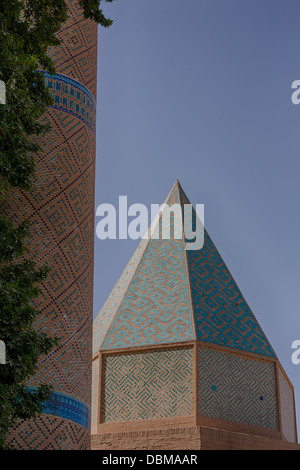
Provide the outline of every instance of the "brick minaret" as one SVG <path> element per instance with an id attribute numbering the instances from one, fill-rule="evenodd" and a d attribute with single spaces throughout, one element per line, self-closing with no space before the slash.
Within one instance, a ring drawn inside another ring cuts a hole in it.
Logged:
<path id="1" fill-rule="evenodd" d="M 293 388 L 270 344 L 207 232 L 205 231 L 204 246 L 197 250 L 187 250 L 187 239 L 181 238 L 142 240 L 96 319 L 94 323 L 92 449 L 179 449 L 298 448 Z M 178 204 L 182 207 L 189 202 L 179 183 L 176 181 L 166 201 L 169 205 Z"/>
<path id="2" fill-rule="evenodd" d="M 29 194 L 18 192 L 9 196 L 6 213 L 14 217 L 20 213 L 32 220 L 32 239 L 30 243 L 30 253 L 40 265 L 46 264 L 52 269 L 43 287 L 43 294 L 37 306 L 42 313 L 36 326 L 59 337 L 59 346 L 40 362 L 38 373 L 29 385 L 33 387 L 42 382 L 51 384 L 55 390 L 51 399 L 45 406 L 44 413 L 34 422 L 19 422 L 9 435 L 8 442 L 19 449 L 88 449 L 90 444 L 91 356 L 93 292 L 94 205 L 95 145 L 97 38 L 97 24 L 91 20 L 85 20 L 77 0 L 68 0 L 68 19 L 58 36 L 63 40 L 61 46 L 52 49 L 50 53 L 54 60 L 57 74 L 53 76 L 45 75 L 45 80 L 55 101 L 46 113 L 43 120 L 50 122 L 52 129 L 41 142 L 44 151 L 38 155 L 35 189 Z"/>

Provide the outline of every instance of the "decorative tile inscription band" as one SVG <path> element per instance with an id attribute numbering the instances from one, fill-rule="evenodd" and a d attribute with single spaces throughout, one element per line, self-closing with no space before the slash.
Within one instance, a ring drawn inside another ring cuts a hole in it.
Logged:
<path id="1" fill-rule="evenodd" d="M 87 88 L 86 88 L 80 83 L 62 74 L 57 74 L 53 76 L 46 72 L 40 71 L 45 77 L 45 83 L 48 87 L 50 93 L 53 98 L 54 102 L 49 108 L 57 109 L 63 111 L 76 117 L 86 124 L 95 135 L 96 111 L 96 103 L 93 96 Z"/>
<path id="2" fill-rule="evenodd" d="M 43 407 L 43 414 L 51 415 L 63 418 L 71 421 L 76 423 L 89 430 L 90 417 L 90 413 L 88 407 L 80 401 L 66 394 L 61 393 L 52 390 L 50 399 L 44 402 Z M 33 391 L 35 390 L 35 387 L 28 387 Z"/>

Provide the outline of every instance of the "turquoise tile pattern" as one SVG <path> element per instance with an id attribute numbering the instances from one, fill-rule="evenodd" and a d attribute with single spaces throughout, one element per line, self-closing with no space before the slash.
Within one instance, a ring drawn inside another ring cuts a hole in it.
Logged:
<path id="1" fill-rule="evenodd" d="M 46 84 L 53 99 L 53 105 L 48 108 L 50 108 L 65 112 L 75 117 L 80 120 L 95 134 L 96 112 L 96 103 L 94 98 L 90 91 L 79 82 L 66 76 L 58 73 L 53 76 L 46 72 L 41 71 L 44 75 Z"/>
<path id="2" fill-rule="evenodd" d="M 97 317 L 94 321 L 93 346 L 93 352 L 96 353 L 101 347 L 107 332 L 118 310 L 136 271 L 136 270 L 148 244 L 148 240 L 144 240 L 142 239 L 139 244 L 133 255 L 106 301 Z"/>
<path id="3" fill-rule="evenodd" d="M 132 272 L 132 266 L 136 265 L 136 258 L 141 260 L 137 267 L 128 289 L 120 305 L 103 345 L 103 350 L 142 345 L 178 342 L 194 339 L 192 316 L 185 265 L 183 240 L 172 238 L 168 239 L 150 239 L 148 244 L 142 255 L 134 255 L 133 262 L 129 263 L 128 271 Z M 178 203 L 176 187 L 168 199 L 169 206 Z M 97 328 L 96 339 L 101 333 L 96 320 L 95 324 Z"/>
<path id="4" fill-rule="evenodd" d="M 248 425 L 261 427 L 274 430 L 278 429 L 278 420 L 276 394 L 275 366 L 273 362 L 257 360 L 203 347 L 199 349 L 199 414 L 205 416 Z"/>
<path id="5" fill-rule="evenodd" d="M 67 394 L 56 391 L 52 391 L 51 394 L 50 399 L 43 403 L 43 413 L 49 415 L 57 416 L 74 422 L 80 425 L 89 431 L 90 427 L 90 412 L 88 407 L 81 401 Z M 35 390 L 35 387 L 28 387 L 33 391 Z"/>
<path id="6" fill-rule="evenodd" d="M 118 354 L 106 356 L 104 370 L 103 412 L 102 421 L 107 422 L 116 422 L 164 418 L 176 416 L 187 416 L 192 413 L 193 397 L 192 389 L 193 381 L 193 372 L 192 349 L 186 348 L 173 349 L 133 354 Z"/>
<path id="7" fill-rule="evenodd" d="M 198 339 L 212 344 L 216 344 L 250 352 L 264 356 L 276 357 L 272 348 L 246 301 L 206 230 L 205 229 L 203 249 L 197 250 L 187 250 L 187 256 L 196 327 Z M 181 204 L 187 204 L 190 202 L 180 187 L 180 196 Z M 193 210 L 194 221 L 197 216 Z"/>
<path id="8" fill-rule="evenodd" d="M 102 395 L 100 416 L 101 422 L 120 422 L 186 416 L 197 412 L 202 416 L 270 430 L 278 430 L 277 394 L 275 372 L 275 353 L 227 267 L 193 209 L 192 221 L 182 217 L 182 223 L 188 225 L 189 232 L 196 229 L 198 241 L 204 239 L 201 249 L 187 249 L 188 244 L 193 242 L 183 237 L 177 239 L 178 227 L 174 227 L 173 234 L 169 239 L 156 239 L 142 240 L 107 301 L 94 322 L 94 354 L 99 350 L 104 362 Z M 177 181 L 166 201 L 166 205 L 180 204 L 181 208 L 190 202 Z M 93 400 L 93 420 L 97 423 L 98 397 Z M 198 388 L 198 406 L 192 396 L 192 387 Z M 198 360 L 191 347 L 186 347 L 185 341 L 192 342 Z M 152 230 L 156 235 L 161 228 L 159 224 Z M 99 380 L 95 371 L 94 380 Z M 152 346 L 150 351 L 144 346 Z M 196 341 L 201 341 L 201 348 Z M 94 382 L 95 391 L 98 385 Z"/>
<path id="9" fill-rule="evenodd" d="M 176 342 L 194 339 L 194 328 L 199 340 L 212 344 L 220 345 L 275 358 L 275 353 L 232 276 L 201 222 L 196 226 L 196 214 L 193 209 L 193 228 L 199 227 L 199 239 L 203 237 L 204 229 L 204 246 L 199 250 L 185 250 L 189 242 L 174 238 L 157 240 L 153 238 L 147 243 L 142 240 L 118 283 L 94 322 L 94 353 L 101 349 L 125 348 L 130 346 Z M 190 202 L 179 184 L 176 184 L 166 202 L 170 206 L 179 202 L 182 208 Z"/>

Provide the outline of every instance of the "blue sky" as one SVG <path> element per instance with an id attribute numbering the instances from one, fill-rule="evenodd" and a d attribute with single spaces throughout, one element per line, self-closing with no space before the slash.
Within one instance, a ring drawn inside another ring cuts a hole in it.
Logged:
<path id="1" fill-rule="evenodd" d="M 300 264 L 299 236 L 300 228 L 299 202 L 300 150 L 300 105 L 291 104 L 292 82 L 300 79 L 300 3 L 295 0 L 184 0 L 117 0 L 111 4 L 104 4 L 104 13 L 115 21 L 111 28 L 99 30 L 96 186 L 96 207 L 103 203 L 118 204 L 119 195 L 128 195 L 128 205 L 138 202 L 150 207 L 151 203 L 163 203 L 177 177 L 192 203 L 205 204 L 205 226 L 277 354 L 295 388 L 298 417 L 298 434 L 300 427 L 300 367 L 291 362 L 291 343 L 300 338 L 299 294 Z M 137 245 L 139 241 L 125 240 L 100 240 L 95 237 L 95 269 L 94 316 L 98 313 Z"/>

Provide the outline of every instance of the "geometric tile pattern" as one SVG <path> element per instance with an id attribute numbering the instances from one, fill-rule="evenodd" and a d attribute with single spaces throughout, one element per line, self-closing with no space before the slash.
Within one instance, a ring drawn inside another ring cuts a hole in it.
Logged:
<path id="1" fill-rule="evenodd" d="M 144 251 L 142 259 L 138 267 L 113 322 L 108 335 L 103 345 L 103 350 L 108 349 L 150 344 L 157 344 L 189 340 L 193 339 L 193 328 L 191 308 L 189 300 L 188 286 L 185 267 L 183 240 L 174 238 L 157 240 L 152 238 Z M 169 199 L 169 204 L 177 203 L 175 189 Z"/>
<path id="2" fill-rule="evenodd" d="M 59 417 L 45 414 L 41 414 L 34 420 L 26 421 L 18 420 L 16 424 L 10 429 L 7 437 L 6 442 L 15 449 L 30 450 L 85 450 L 89 448 L 90 444 L 90 437 L 85 428 L 74 422 L 63 419 Z"/>
<path id="3" fill-rule="evenodd" d="M 50 398 L 43 403 L 43 413 L 50 415 L 58 416 L 77 423 L 83 427 L 88 430 L 90 429 L 90 412 L 88 407 L 83 403 L 79 400 L 66 394 L 59 392 L 52 391 Z M 35 390 L 35 387 L 29 387 L 29 390 Z"/>
<path id="4" fill-rule="evenodd" d="M 117 423 L 185 416 L 198 415 L 271 431 L 284 430 L 291 440 L 295 440 L 293 392 L 282 375 L 280 396 L 285 402 L 278 411 L 278 392 L 276 379 L 277 358 L 271 346 L 224 262 L 194 210 L 192 220 L 180 219 L 187 229 L 186 239 L 178 239 L 176 226 L 170 239 L 158 238 L 142 239 L 136 251 L 94 322 L 93 334 L 94 353 L 100 352 L 102 362 L 100 371 L 98 355 L 94 360 L 93 387 L 93 431 L 101 432 L 101 423 Z M 168 206 L 179 202 L 181 208 L 190 203 L 177 180 L 166 202 Z M 189 249 L 190 233 L 197 229 L 196 241 L 201 242 L 196 249 Z M 194 387 L 197 387 L 198 406 L 193 400 Z M 161 227 L 158 223 L 150 230 L 157 234 Z M 189 340 L 193 346 L 181 344 Z M 98 386 L 101 381 L 102 386 L 100 395 Z"/>
<path id="5" fill-rule="evenodd" d="M 184 275 L 183 255 L 182 244 L 178 241 L 167 240 L 163 242 L 152 240 L 143 259 L 143 263 L 134 278 L 102 349 L 126 347 L 141 345 L 183 341 L 193 339 L 192 317 L 189 304 L 187 284 Z"/>
<path id="6" fill-rule="evenodd" d="M 58 35 L 62 42 L 59 47 L 51 48 L 49 52 L 55 63 L 56 75 L 52 77 L 45 73 L 45 80 L 54 99 L 53 107 L 49 107 L 42 118 L 43 122 L 50 124 L 51 130 L 38 141 L 43 151 L 35 156 L 36 170 L 33 190 L 27 193 L 15 189 L 0 208 L 13 220 L 31 219 L 31 238 L 28 242 L 29 253 L 39 266 L 48 265 L 51 269 L 45 282 L 41 284 L 42 294 L 33 302 L 39 312 L 35 327 L 59 338 L 59 344 L 46 356 L 41 357 L 35 377 L 30 380 L 29 385 L 34 387 L 41 383 L 52 384 L 54 392 L 47 408 L 60 417 L 60 423 L 65 420 L 67 428 L 72 418 L 77 427 L 79 418 L 86 426 L 91 400 L 91 374 L 93 299 L 94 221 L 95 155 L 95 112 L 97 73 L 97 23 L 84 17 L 77 0 L 67 0 L 68 18 Z M 87 435 L 87 428 L 80 426 Z M 62 448 L 56 440 L 57 449 Z"/>
<path id="7" fill-rule="evenodd" d="M 248 425 L 257 426 L 274 430 L 278 428 L 278 423 L 276 395 L 275 364 L 267 361 L 250 359 L 220 351 L 204 348 L 199 348 L 199 415 L 212 417 Z"/>
<path id="8" fill-rule="evenodd" d="M 98 358 L 93 361 L 92 366 L 92 403 L 98 403 L 99 383 L 99 358 Z M 92 406 L 91 413 L 91 427 L 95 426 L 97 422 L 97 418 L 98 408 L 97 406 Z"/>
<path id="9" fill-rule="evenodd" d="M 93 351 L 94 355 L 101 348 L 106 336 L 107 332 L 118 312 L 127 293 L 127 291 L 133 279 L 137 274 L 141 260 L 145 255 L 147 249 L 153 253 L 153 247 L 158 247 L 161 251 L 160 259 L 156 269 L 162 269 L 166 267 L 164 275 L 170 276 L 170 267 L 173 262 L 171 259 L 169 267 L 166 255 L 168 248 L 166 244 L 163 248 L 160 243 L 149 246 L 150 240 L 142 238 L 134 253 L 119 279 L 115 285 L 99 313 L 94 321 L 93 330 Z M 178 196 L 176 191 L 172 191 L 166 202 L 170 204 L 178 203 Z M 182 263 L 180 252 L 183 249 L 182 244 L 177 242 L 169 246 L 175 248 L 179 253 L 178 260 Z M 142 266 L 139 274 L 147 277 L 142 284 L 144 287 L 149 277 L 148 268 L 149 270 L 149 262 L 144 273 L 140 272 L 145 268 Z M 171 279 L 167 286 L 168 291 L 174 293 L 175 283 Z M 108 338 L 106 342 L 106 346 L 110 347 L 114 346 L 111 338 Z M 135 331 L 134 335 L 136 336 L 137 324 L 139 320 L 136 320 L 132 331 Z M 144 296 L 144 292 L 136 290 L 136 296 Z M 155 315 L 153 311 L 149 320 L 151 321 Z M 125 342 L 121 343 L 119 337 L 118 342 L 119 345 L 125 345 Z M 116 326 L 116 320 L 114 324 L 115 330 L 120 326 Z M 156 234 L 159 229 L 158 226 L 154 232 Z M 148 260 L 152 257 L 148 252 Z M 137 284 L 137 277 L 135 277 L 135 284 Z M 186 283 L 185 278 L 181 282 Z M 150 328 L 147 333 L 151 333 Z M 148 343 L 145 336 L 146 344 Z M 153 260 L 150 261 L 153 265 Z M 129 295 L 126 299 L 129 300 Z M 160 276 L 160 280 L 163 278 Z"/>
<path id="10" fill-rule="evenodd" d="M 94 322 L 94 351 L 130 347 L 140 345 L 168 343 L 194 339 L 194 327 L 199 340 L 212 344 L 216 344 L 269 357 L 276 357 L 274 352 L 255 317 L 246 302 L 232 276 L 213 243 L 206 230 L 204 230 L 204 244 L 201 243 L 201 249 L 185 249 L 190 241 L 173 238 L 142 240 L 118 283 Z M 165 203 L 170 205 L 178 203 L 183 207 L 190 202 L 177 181 Z M 203 224 L 195 224 L 197 215 L 193 209 L 193 226 L 200 230 L 197 237 L 199 241 L 203 239 Z M 192 225 L 182 217 L 182 223 L 187 225 L 190 230 Z M 192 306 L 190 303 L 189 289 L 191 293 Z"/>
<path id="11" fill-rule="evenodd" d="M 275 357 L 273 350 L 241 293 L 236 283 L 205 229 L 204 234 L 204 244 L 201 250 L 187 250 L 188 265 L 195 317 L 195 321 L 198 339 L 213 344 L 217 344 L 266 356 Z M 181 187 L 180 190 L 181 204 L 189 204 L 188 200 Z M 192 216 L 196 216 L 194 211 Z"/>
<path id="12" fill-rule="evenodd" d="M 50 76 L 47 72 L 43 72 L 45 77 L 45 83 L 49 90 L 54 102 L 50 108 L 60 110 L 70 114 L 83 121 L 91 130 L 95 135 L 95 126 L 96 104 L 93 96 L 88 89 L 78 82 L 61 74 L 57 74 L 54 76 Z"/>
<path id="13" fill-rule="evenodd" d="M 103 408 L 102 421 L 107 422 L 165 418 L 177 416 L 189 416 L 192 412 L 192 378 L 193 374 L 192 359 L 192 350 L 187 348 L 180 348 L 134 354 L 123 354 L 109 355 L 105 357 L 104 376 Z"/>
<path id="14" fill-rule="evenodd" d="M 100 349 L 107 332 L 111 324 L 131 281 L 135 273 L 135 271 L 143 255 L 148 242 L 147 240 L 142 239 L 139 244 L 132 257 L 103 306 L 99 314 L 94 321 L 93 332 L 93 352 L 95 353 Z"/>
<path id="15" fill-rule="evenodd" d="M 57 35 L 62 41 L 59 47 L 55 47 L 49 48 L 49 54 L 55 62 L 56 71 L 81 83 L 84 87 L 88 88 L 96 100 L 96 95 L 97 83 L 96 79 L 97 75 L 97 44 L 96 39 L 98 26 L 93 20 L 84 20 L 81 8 L 77 0 L 67 0 L 68 12 L 69 19 L 65 23 Z"/>

